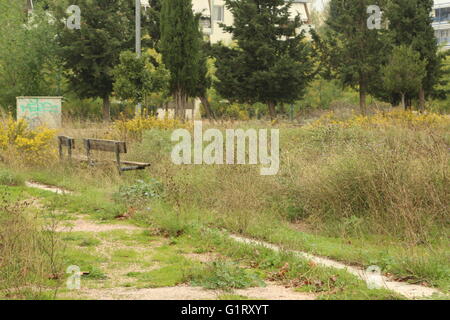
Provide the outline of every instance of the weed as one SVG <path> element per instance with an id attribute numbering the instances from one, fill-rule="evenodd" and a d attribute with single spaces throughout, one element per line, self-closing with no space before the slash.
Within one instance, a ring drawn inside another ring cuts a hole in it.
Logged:
<path id="1" fill-rule="evenodd" d="M 249 288 L 247 287 L 265 286 L 265 284 L 258 273 L 253 270 L 243 269 L 236 264 L 231 262 L 215 261 L 191 275 L 191 284 L 195 286 L 201 286 L 208 289 L 218 289 L 225 290 Z"/>
<path id="2" fill-rule="evenodd" d="M 22 186 L 24 183 L 24 179 L 21 175 L 14 172 L 10 170 L 8 170 L 4 168 L 0 168 L 0 185 L 15 186 Z"/>

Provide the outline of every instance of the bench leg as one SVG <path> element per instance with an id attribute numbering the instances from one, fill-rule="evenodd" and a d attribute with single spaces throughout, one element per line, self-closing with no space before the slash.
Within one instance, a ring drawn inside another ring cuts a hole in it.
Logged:
<path id="1" fill-rule="evenodd" d="M 59 143 L 58 147 L 59 151 L 59 157 L 62 162 L 63 159 L 63 149 L 62 144 L 60 139 L 58 139 Z"/>
<path id="2" fill-rule="evenodd" d="M 117 142 L 115 146 L 115 151 L 117 167 L 119 174 L 120 176 L 122 173 L 122 171 L 120 161 L 120 152 L 119 145 Z"/>

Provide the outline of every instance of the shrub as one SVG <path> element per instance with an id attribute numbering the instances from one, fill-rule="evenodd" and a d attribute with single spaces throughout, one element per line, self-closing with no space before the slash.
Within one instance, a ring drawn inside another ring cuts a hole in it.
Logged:
<path id="1" fill-rule="evenodd" d="M 207 265 L 206 269 L 199 270 L 191 275 L 191 284 L 195 286 L 201 286 L 207 289 L 219 289 L 223 290 L 240 289 L 251 287 L 264 286 L 265 284 L 259 275 L 254 271 L 241 268 L 235 263 L 223 261 L 216 261 Z"/>
<path id="2" fill-rule="evenodd" d="M 120 186 L 119 191 L 115 194 L 115 198 L 121 201 L 124 201 L 128 203 L 142 203 L 150 199 L 154 198 L 159 197 L 162 192 L 162 184 L 154 179 L 149 179 L 147 180 L 137 180 L 133 185 Z"/>
<path id="3" fill-rule="evenodd" d="M 56 131 L 44 127 L 40 127 L 36 129 L 30 129 L 26 121 L 23 119 L 16 121 L 10 116 L 8 118 L 0 121 L 0 150 L 4 157 L 8 154 L 15 158 L 18 158 L 28 163 L 33 164 L 42 163 L 56 157 L 56 150 L 52 143 L 56 135 Z"/>

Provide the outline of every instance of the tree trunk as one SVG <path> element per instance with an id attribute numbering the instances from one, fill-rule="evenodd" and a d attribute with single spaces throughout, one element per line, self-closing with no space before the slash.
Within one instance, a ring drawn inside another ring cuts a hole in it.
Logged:
<path id="1" fill-rule="evenodd" d="M 285 115 L 286 114 L 285 105 L 286 104 L 282 103 L 280 105 L 279 112 L 283 115 Z"/>
<path id="2" fill-rule="evenodd" d="M 206 114 L 208 119 L 212 120 L 216 120 L 215 114 L 214 113 L 208 100 L 206 96 L 202 95 L 200 98 L 200 100 L 205 109 Z"/>
<path id="3" fill-rule="evenodd" d="M 405 93 L 402 93 L 401 96 L 402 108 L 403 106 L 404 110 L 407 110 L 407 108 L 405 100 Z"/>
<path id="4" fill-rule="evenodd" d="M 269 113 L 271 120 L 275 120 L 277 116 L 276 111 L 276 107 L 275 103 L 271 102 L 270 102 L 266 105 L 268 105 Z"/>
<path id="5" fill-rule="evenodd" d="M 419 109 L 422 113 L 425 109 L 425 92 L 422 86 L 419 91 Z"/>
<path id="6" fill-rule="evenodd" d="M 111 120 L 110 111 L 110 100 L 109 95 L 103 98 L 103 107 L 102 111 L 103 115 L 103 120 L 105 121 L 109 121 Z"/>
<path id="7" fill-rule="evenodd" d="M 185 120 L 185 113 L 186 108 L 187 98 L 186 94 L 180 89 L 178 89 L 175 93 L 174 98 L 175 102 L 174 119 L 176 119 L 184 122 Z"/>
<path id="8" fill-rule="evenodd" d="M 359 105 L 360 103 L 360 110 L 362 115 L 366 115 L 367 112 L 366 107 L 366 90 L 367 90 L 365 81 L 363 77 L 361 77 L 360 80 L 360 89 L 359 87 L 360 100 Z"/>

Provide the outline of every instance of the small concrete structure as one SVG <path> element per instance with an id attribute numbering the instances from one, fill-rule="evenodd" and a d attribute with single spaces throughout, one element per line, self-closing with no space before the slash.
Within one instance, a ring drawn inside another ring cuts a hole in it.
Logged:
<path id="1" fill-rule="evenodd" d="M 25 119 L 31 128 L 35 128 L 41 126 L 45 126 L 49 128 L 56 129 L 61 128 L 62 116 L 61 117 L 62 103 L 62 97 L 17 97 L 17 119 Z"/>
<path id="2" fill-rule="evenodd" d="M 194 99 L 196 100 L 191 101 L 193 100 L 188 101 L 186 110 L 185 111 L 185 119 L 188 120 L 201 120 L 201 107 L 200 109 L 201 104 L 200 99 Z M 174 117 L 174 102 L 169 102 L 166 106 L 166 108 L 158 108 L 157 111 L 157 118 L 160 119 L 173 119 Z"/>

